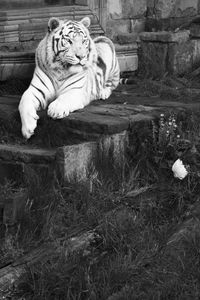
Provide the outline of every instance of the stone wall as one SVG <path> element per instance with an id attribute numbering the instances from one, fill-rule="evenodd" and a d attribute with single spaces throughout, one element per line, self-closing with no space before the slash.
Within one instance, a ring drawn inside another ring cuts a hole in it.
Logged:
<path id="1" fill-rule="evenodd" d="M 200 0 L 147 0 L 147 18 L 146 27 L 148 31 L 167 30 L 176 28 L 190 20 L 199 13 L 200 5 Z"/>
<path id="2" fill-rule="evenodd" d="M 148 0 L 107 0 L 107 15 L 106 34 L 112 38 L 113 40 L 117 40 L 119 36 L 123 35 L 132 34 L 132 39 L 137 39 L 137 33 L 144 30 L 145 20 L 145 16 L 147 7 L 146 2 Z M 127 40 L 128 43 L 128 37 Z"/>
<path id="3" fill-rule="evenodd" d="M 147 5 L 149 10 L 158 18 L 180 17 L 187 16 L 191 16 L 197 14 L 198 10 L 198 8 L 199 0 L 147 0 Z"/>
<path id="4" fill-rule="evenodd" d="M 145 25 L 145 32 L 140 34 L 139 70 L 140 73 L 147 77 L 156 78 L 161 78 L 167 74 L 176 74 L 181 75 L 191 71 L 195 67 L 200 64 L 200 20 L 199 16 L 200 10 L 200 0 L 147 0 L 147 7 Z"/>

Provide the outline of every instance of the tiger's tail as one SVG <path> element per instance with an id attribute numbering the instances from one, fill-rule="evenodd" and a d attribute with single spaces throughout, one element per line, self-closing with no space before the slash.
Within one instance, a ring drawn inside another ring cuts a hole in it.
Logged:
<path id="1" fill-rule="evenodd" d="M 114 45 L 110 39 L 104 36 L 100 36 L 94 39 L 98 55 L 97 65 L 102 76 L 98 76 L 98 71 L 97 74 L 98 89 L 98 94 L 101 99 L 107 99 L 110 95 L 113 90 L 118 86 L 120 77 L 120 71 L 118 61 L 116 54 Z"/>

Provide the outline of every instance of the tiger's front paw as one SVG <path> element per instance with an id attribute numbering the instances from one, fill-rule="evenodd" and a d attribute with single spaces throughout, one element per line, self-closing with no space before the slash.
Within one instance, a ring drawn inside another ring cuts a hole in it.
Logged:
<path id="1" fill-rule="evenodd" d="M 70 110 L 69 109 L 69 108 L 67 104 L 62 102 L 63 101 L 56 100 L 54 101 L 49 105 L 47 113 L 51 118 L 56 119 L 61 119 L 69 115 Z"/>
<path id="2" fill-rule="evenodd" d="M 27 139 L 29 139 L 34 133 L 34 131 L 37 126 L 37 119 L 39 118 L 38 116 L 34 118 L 35 117 L 29 116 L 27 116 L 25 120 L 22 121 L 22 135 Z"/>
<path id="3" fill-rule="evenodd" d="M 101 92 L 100 97 L 100 99 L 105 100 L 109 98 L 111 94 L 112 91 L 111 90 L 109 87 L 104 88 Z"/>

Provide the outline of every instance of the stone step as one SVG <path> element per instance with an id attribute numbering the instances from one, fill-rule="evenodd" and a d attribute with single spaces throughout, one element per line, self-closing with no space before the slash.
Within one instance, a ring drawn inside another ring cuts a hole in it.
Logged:
<path id="1" fill-rule="evenodd" d="M 21 126 L 19 118 L 16 114 L 17 106 L 19 102 L 19 97 L 0 97 L 0 121 L 6 129 L 6 133 L 2 131 L 1 137 L 0 154 L 2 174 L 15 175 L 17 179 L 23 174 L 24 166 L 29 167 L 40 174 L 49 172 L 53 176 L 57 176 L 62 183 L 73 182 L 84 182 L 90 187 L 98 176 L 104 177 L 109 174 L 113 174 L 117 171 L 119 175 L 123 169 L 129 140 L 132 134 L 137 134 L 143 128 L 150 125 L 152 121 L 162 113 L 166 114 L 169 112 L 177 113 L 190 110 L 196 111 L 200 111 L 200 101 L 189 101 L 182 98 L 176 101 L 163 100 L 158 97 L 147 97 L 143 95 L 138 95 L 138 91 L 134 85 L 130 87 L 124 86 L 119 87 L 112 95 L 108 101 L 96 101 L 83 109 L 73 113 L 61 120 L 53 120 L 47 117 L 44 111 L 41 113 L 37 129 L 34 136 L 28 141 L 24 141 L 19 130 Z M 45 144 L 48 140 L 49 145 Z M 47 146 L 51 148 L 46 149 Z"/>
<path id="2" fill-rule="evenodd" d="M 29 9 L 11 10 L 2 10 L 0 13 L 0 51 L 15 51 L 22 51 L 31 49 L 35 49 L 39 42 L 44 36 L 47 31 L 47 27 L 48 21 L 50 17 L 57 17 L 63 19 L 67 19 L 79 20 L 85 16 L 89 16 L 91 20 L 91 28 L 90 26 L 91 35 L 96 36 L 104 33 L 100 25 L 96 16 L 85 6 L 50 6 L 45 7 L 41 7 L 39 10 L 34 8 Z"/>
<path id="3" fill-rule="evenodd" d="M 88 14 L 89 11 L 91 15 L 90 11 L 87 7 L 83 6 L 52 6 L 54 7 L 50 7 L 40 8 L 39 12 L 38 9 L 22 9 L 18 10 L 2 11 L 0 13 L 0 19 L 1 25 L 6 25 L 13 24 L 10 22 L 14 21 L 18 21 L 20 25 L 20 23 L 31 23 L 30 21 L 35 18 L 40 19 L 39 17 L 45 18 L 49 18 L 53 16 L 62 17 L 62 18 L 66 18 L 69 16 L 81 15 Z M 28 19 L 26 18 L 30 18 L 30 20 Z"/>
<path id="4" fill-rule="evenodd" d="M 64 5 L 66 6 L 49 6 L 41 7 L 38 11 L 38 8 L 29 8 L 10 10 L 1 10 L 0 13 L 0 82 L 15 77 L 24 79 L 31 78 L 34 70 L 34 52 L 39 42 L 45 35 L 47 31 L 47 25 L 49 18 L 54 16 L 65 19 L 67 18 L 72 19 L 79 20 L 85 16 L 89 16 L 91 19 L 90 33 L 92 37 L 104 34 L 104 32 L 96 16 L 87 6 L 81 5 L 76 5 L 70 6 Z M 137 70 L 138 64 L 138 59 L 137 50 L 138 46 L 136 42 L 125 44 L 120 45 L 116 45 L 120 66 L 121 72 L 128 71 L 133 71 Z"/>

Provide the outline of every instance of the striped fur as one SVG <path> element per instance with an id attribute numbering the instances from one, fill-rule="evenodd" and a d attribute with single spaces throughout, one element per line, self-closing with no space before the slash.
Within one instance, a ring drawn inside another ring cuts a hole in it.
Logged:
<path id="1" fill-rule="evenodd" d="M 32 136 L 37 125 L 38 116 L 37 111 L 41 109 L 46 109 L 49 116 L 55 119 L 59 119 L 68 116 L 68 114 L 76 110 L 81 109 L 94 100 L 101 99 L 107 99 L 119 83 L 119 67 L 113 43 L 107 37 L 101 36 L 92 40 L 89 33 L 88 28 L 90 24 L 90 19 L 86 17 L 79 22 L 75 21 L 65 21 L 54 18 L 50 19 L 48 25 L 48 32 L 36 50 L 36 66 L 30 86 L 23 94 L 19 105 L 19 110 L 22 123 L 22 133 L 24 137 L 28 139 Z"/>

